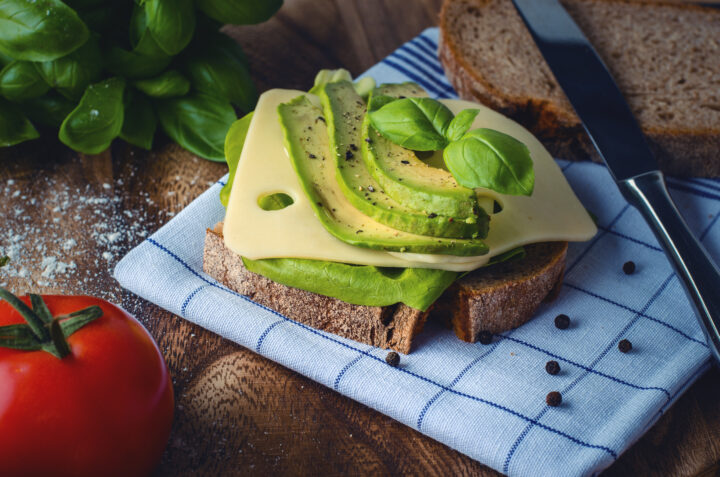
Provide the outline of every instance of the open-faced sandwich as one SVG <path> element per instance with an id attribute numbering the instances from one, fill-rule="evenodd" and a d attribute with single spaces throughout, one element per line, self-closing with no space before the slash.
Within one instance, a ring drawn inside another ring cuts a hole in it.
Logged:
<path id="1" fill-rule="evenodd" d="M 232 125 L 225 144 L 231 176 L 220 197 L 227 208 L 226 220 L 207 233 L 204 257 L 204 271 L 230 288 L 289 317 L 313 327 L 376 346 L 409 353 L 413 336 L 420 332 L 430 310 L 448 322 L 462 340 L 471 341 L 516 327 L 529 320 L 540 303 L 557 292 L 564 272 L 567 241 L 584 241 L 595 235 L 596 226 L 574 194 L 554 160 L 535 137 L 517 123 L 481 105 L 461 100 L 433 100 L 415 83 L 377 85 L 368 77 L 353 83 L 347 71 L 321 71 L 311 92 L 275 89 L 262 94 L 254 112 Z"/>

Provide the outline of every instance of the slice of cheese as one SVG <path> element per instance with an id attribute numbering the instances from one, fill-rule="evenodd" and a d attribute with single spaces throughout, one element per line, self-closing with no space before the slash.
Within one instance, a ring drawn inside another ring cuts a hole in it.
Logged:
<path id="1" fill-rule="evenodd" d="M 534 163 L 535 189 L 531 197 L 502 195 L 489 190 L 478 190 L 480 194 L 498 201 L 503 211 L 492 215 L 487 243 L 491 250 L 487 255 L 472 257 L 383 252 L 350 245 L 339 240 L 326 231 L 317 218 L 297 178 L 283 145 L 283 134 L 277 115 L 277 106 L 307 92 L 275 89 L 264 93 L 260 98 L 252 120 L 238 166 L 227 210 L 223 231 L 226 246 L 236 253 L 251 259 L 278 258 L 301 258 L 390 267 L 434 268 L 457 271 L 469 271 L 485 265 L 490 258 L 522 245 L 548 241 L 585 241 L 595 235 L 596 227 L 575 195 L 552 157 L 532 134 L 514 121 L 482 105 L 460 100 L 442 100 L 455 114 L 464 109 L 473 108 L 481 110 L 471 128 L 491 128 L 513 136 L 528 146 Z M 274 193 L 285 193 L 295 201 L 284 209 L 266 211 L 259 207 L 257 198 Z M 316 97 L 308 95 L 315 102 Z"/>

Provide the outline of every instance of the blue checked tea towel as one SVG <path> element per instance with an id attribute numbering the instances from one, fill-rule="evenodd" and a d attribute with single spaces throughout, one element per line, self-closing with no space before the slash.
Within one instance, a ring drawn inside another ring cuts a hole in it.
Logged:
<path id="1" fill-rule="evenodd" d="M 592 475 L 605 468 L 644 433 L 710 365 L 710 354 L 698 324 L 666 257 L 638 212 L 626 203 L 601 164 L 558 162 L 583 204 L 599 218 L 599 233 L 589 242 L 570 244 L 564 285 L 558 300 L 540 308 L 535 319 L 519 328 L 496 337 L 490 345 L 460 342 L 451 331 L 429 324 L 417 340 L 415 349 L 396 369 L 385 364 L 386 351 L 321 332 L 295 322 L 228 289 L 201 272 L 205 229 L 222 220 L 225 212 L 217 196 L 225 178 L 218 182 L 156 233 L 136 247 L 117 265 L 115 276 L 122 286 L 162 307 L 381 412 L 501 472 L 511 475 Z M 416 81 L 434 97 L 456 97 L 436 57 L 438 29 L 428 29 L 365 73 L 380 82 Z M 720 181 L 706 179 L 672 180 L 667 181 L 681 212 L 716 260 L 720 257 Z M 562 392 L 562 406 L 549 408 L 544 399 L 552 389 Z M 554 318 L 561 312 L 571 317 L 571 327 L 560 332 L 554 325 Z M 544 370 L 546 361 L 557 360 L 562 371 L 553 377 Z M 619 340 L 630 339 L 633 350 L 625 355 L 617 350 Z M 622 265 L 632 259 L 638 266 L 634 274 L 624 275 Z"/>

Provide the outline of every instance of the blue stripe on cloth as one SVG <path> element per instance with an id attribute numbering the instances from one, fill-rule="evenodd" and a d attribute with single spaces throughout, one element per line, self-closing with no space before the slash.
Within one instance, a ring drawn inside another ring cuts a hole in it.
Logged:
<path id="1" fill-rule="evenodd" d="M 621 337 L 625 335 L 634 325 L 640 319 L 641 313 L 645 313 L 648 309 L 662 293 L 667 287 L 674 275 L 670 274 L 646 303 L 641 312 L 636 314 L 633 318 L 615 337 L 596 358 L 588 368 L 593 369 L 608 353 L 612 349 L 616 346 Z M 503 473 L 508 473 L 510 463 L 518 448 L 530 431 L 535 426 L 531 422 L 520 434 L 511 447 L 503 466 Z M 590 374 L 590 370 L 587 370 L 561 391 L 561 394 L 566 394 L 576 386 L 581 381 Z M 538 423 L 546 413 L 550 411 L 552 407 L 546 405 L 534 419 Z M 670 401 L 670 394 L 665 390 L 661 390 L 667 394 L 668 401 Z"/>
<path id="2" fill-rule="evenodd" d="M 568 275 L 573 268 L 586 256 L 596 243 L 598 243 L 604 234 L 607 233 L 606 230 L 610 230 L 620 219 L 630 206 L 627 203 L 620 211 L 611 221 L 608 225 L 604 228 L 592 239 L 588 245 L 578 256 L 573 263 L 566 267 L 565 275 Z"/>
<path id="3" fill-rule="evenodd" d="M 426 55 L 429 61 L 440 67 L 440 71 L 444 78 L 444 72 L 440 63 L 436 55 L 436 52 L 429 47 L 423 40 L 427 40 L 421 36 L 412 40 L 405 45 L 410 45 Z"/>
<path id="4" fill-rule="evenodd" d="M 537 427 L 562 437 L 580 446 L 600 450 L 617 459 L 617 452 L 607 446 L 592 444 L 553 427 L 544 424 L 515 410 L 489 400 L 452 389 L 433 380 L 404 368 L 392 368 L 397 371 L 408 375 L 458 396 L 490 406 L 532 424 Z M 284 321 L 291 323 L 326 340 L 359 353 L 377 362 L 384 363 L 383 360 L 369 353 L 299 322 L 290 319 L 270 308 L 252 301 L 247 297 L 209 280 L 191 267 L 173 252 L 152 238 L 148 238 L 146 242 L 163 251 L 198 278 L 216 288 L 240 298 L 262 309 L 279 317 Z"/>
<path id="5" fill-rule="evenodd" d="M 448 387 L 453 388 L 472 367 L 498 348 L 499 341 L 497 340 L 491 344 L 489 349 L 471 361 L 453 380 Z M 420 413 L 417 420 L 417 429 L 421 431 L 423 421 L 428 411 L 432 405 L 442 394 L 446 392 L 443 388 L 426 402 Z M 515 330 L 511 330 L 508 334 L 509 335 Z"/>
<path id="6" fill-rule="evenodd" d="M 699 239 L 701 242 L 705 239 L 707 235 L 716 223 L 720 217 L 720 211 L 716 212 L 713 218 L 710 223 L 702 233 L 700 234 Z"/>
<path id="7" fill-rule="evenodd" d="M 430 84 L 422 77 L 414 73 L 398 63 L 386 58 L 381 62 L 384 64 L 392 68 L 406 76 L 411 80 L 415 82 L 436 97 L 445 97 L 449 94 L 454 95 L 454 91 L 451 89 L 438 90 Z"/>
<path id="8" fill-rule="evenodd" d="M 259 337 L 255 348 L 256 352 L 259 352 L 262 345 L 264 341 L 270 332 L 278 325 L 284 322 L 284 320 L 278 320 L 267 327 Z"/>
<path id="9" fill-rule="evenodd" d="M 185 315 L 187 307 L 192 299 L 204 288 L 205 288 L 209 285 L 200 285 L 200 286 L 190 293 L 184 301 L 181 307 L 181 315 Z"/>
<path id="10" fill-rule="evenodd" d="M 365 356 L 364 354 L 361 354 L 355 358 L 343 367 L 336 377 L 333 384 L 333 389 L 338 390 L 340 383 L 342 379 L 349 370 Z M 373 348 L 372 346 L 365 351 L 370 352 Z"/>
<path id="11" fill-rule="evenodd" d="M 606 378 L 629 387 L 640 390 L 647 390 L 662 391 L 669 399 L 670 395 L 670 392 L 664 388 L 651 386 L 642 386 L 634 384 L 624 380 L 593 369 L 593 366 L 588 367 L 580 363 L 551 352 L 540 347 L 508 335 L 500 335 L 504 339 L 517 343 L 543 353 L 556 359 L 566 362 L 595 375 Z"/>
<path id="12" fill-rule="evenodd" d="M 703 341 L 701 341 L 690 336 L 672 325 L 654 317 L 608 298 L 585 289 L 576 285 L 566 282 L 563 285 L 588 295 L 623 309 L 632 313 L 637 314 L 663 326 L 679 334 L 688 340 L 707 348 L 707 344 Z"/>
<path id="13" fill-rule="evenodd" d="M 433 75 L 433 79 L 439 84 L 443 85 L 443 87 L 451 87 L 450 84 L 442 74 L 443 72 L 442 68 L 435 58 L 428 58 L 422 50 L 418 51 L 415 49 L 411 48 L 412 43 L 408 43 L 394 52 L 393 54 L 397 56 L 401 54 L 406 57 L 411 57 L 422 64 L 438 76 Z"/>
<path id="14" fill-rule="evenodd" d="M 720 186 L 715 183 L 705 180 L 701 180 L 696 178 L 683 178 L 682 181 L 693 183 L 700 186 L 711 190 L 712 191 L 720 192 Z"/>
<path id="15" fill-rule="evenodd" d="M 660 252 L 664 252 L 661 248 L 644 241 L 631 237 L 627 235 L 610 229 L 602 226 L 598 226 L 598 230 L 599 229 L 605 232 L 622 238 L 637 244 L 644 246 L 648 248 Z"/>
<path id="16" fill-rule="evenodd" d="M 425 76 L 422 77 L 426 82 L 431 83 L 436 90 L 448 92 L 454 91 L 448 82 L 441 81 L 440 77 L 428 70 L 429 65 L 426 61 L 421 59 L 418 62 L 418 58 L 413 59 L 408 54 L 408 50 L 399 49 L 392 53 L 389 58 L 400 61 L 406 66 L 414 69 Z"/>
<path id="17" fill-rule="evenodd" d="M 720 200 L 720 195 L 710 193 L 700 190 L 689 185 L 675 180 L 671 178 L 667 178 L 666 182 L 669 188 L 686 192 L 702 197 L 711 199 L 716 200 Z"/>

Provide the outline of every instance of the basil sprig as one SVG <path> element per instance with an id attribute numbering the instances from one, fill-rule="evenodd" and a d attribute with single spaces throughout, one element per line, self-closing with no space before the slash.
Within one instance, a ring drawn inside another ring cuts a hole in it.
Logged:
<path id="1" fill-rule="evenodd" d="M 533 163 L 528 149 L 522 142 L 502 132 L 485 128 L 468 131 L 480 110 L 474 109 L 463 110 L 456 116 L 443 104 L 436 100 L 428 98 L 393 98 L 382 96 L 372 98 L 369 115 L 371 124 L 383 136 L 394 143 L 411 150 L 420 151 L 442 150 L 445 164 L 459 184 L 469 188 L 487 188 L 503 194 L 531 196 L 534 186 Z"/>

